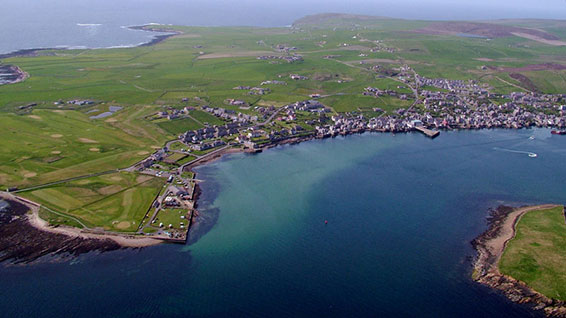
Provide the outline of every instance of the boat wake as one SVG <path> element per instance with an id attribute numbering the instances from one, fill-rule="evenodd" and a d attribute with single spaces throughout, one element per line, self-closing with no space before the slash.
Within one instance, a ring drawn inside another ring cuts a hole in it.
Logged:
<path id="1" fill-rule="evenodd" d="M 538 155 L 536 153 L 524 151 L 510 149 L 495 147 L 493 149 L 497 151 L 502 151 L 506 152 L 523 154 L 527 154 L 529 157 L 534 158 L 538 157 Z"/>

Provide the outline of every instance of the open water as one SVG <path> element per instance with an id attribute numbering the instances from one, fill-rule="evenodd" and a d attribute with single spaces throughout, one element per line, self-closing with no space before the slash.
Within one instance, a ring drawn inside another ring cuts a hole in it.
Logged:
<path id="1" fill-rule="evenodd" d="M 518 130 L 495 130 L 445 132 L 432 141 L 419 134 L 365 134 L 278 147 L 257 155 L 235 154 L 198 169 L 196 177 L 203 180 L 200 204 L 201 224 L 191 232 L 191 245 L 165 245 L 149 248 L 88 255 L 62 262 L 2 267 L 0 273 L 0 313 L 7 317 L 380 317 L 530 317 L 532 312 L 471 281 L 471 259 L 475 254 L 469 242 L 486 229 L 487 209 L 503 204 L 565 203 L 566 137 L 551 135 L 547 129 Z"/>

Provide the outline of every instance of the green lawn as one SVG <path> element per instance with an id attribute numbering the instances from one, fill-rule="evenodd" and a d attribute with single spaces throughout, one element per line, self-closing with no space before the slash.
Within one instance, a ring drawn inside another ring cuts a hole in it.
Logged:
<path id="1" fill-rule="evenodd" d="M 552 209 L 532 211 L 525 214 L 518 223 L 516 237 L 509 242 L 501 259 L 499 265 L 501 272 L 526 283 L 535 290 L 547 296 L 555 299 L 566 300 L 566 225 L 562 207 Z"/>
<path id="2" fill-rule="evenodd" d="M 180 223 L 182 222 L 186 228 L 188 226 L 187 213 L 187 209 L 161 209 L 156 218 L 156 222 L 152 225 L 158 226 L 160 222 L 164 224 L 164 228 L 168 228 L 170 223 L 174 229 L 180 229 Z M 180 219 L 184 215 L 186 219 Z"/>
<path id="3" fill-rule="evenodd" d="M 135 111 L 129 115 L 125 112 L 119 123 L 89 120 L 86 115 L 78 111 L 37 109 L 28 114 L 18 115 L 11 113 L 0 113 L 0 123 L 3 133 L 0 139 L 0 185 L 4 188 L 10 186 L 22 187 L 40 184 L 91 173 L 126 167 L 148 155 L 152 145 L 161 145 L 165 137 L 140 123 L 131 128 L 129 120 L 135 120 Z"/>
<path id="4" fill-rule="evenodd" d="M 219 118 L 206 112 L 199 110 L 194 110 L 190 112 L 190 116 L 204 124 L 208 123 L 210 125 L 222 125 L 226 123 L 226 122 Z"/>
<path id="5" fill-rule="evenodd" d="M 177 150 L 188 149 L 189 147 L 185 144 L 182 142 L 178 141 L 170 144 L 170 150 Z"/>
<path id="6" fill-rule="evenodd" d="M 20 193 L 22 196 L 39 203 L 50 209 L 63 214 L 75 217 L 87 226 L 92 228 L 101 227 L 107 230 L 118 231 L 135 231 L 159 191 L 164 183 L 163 179 L 135 173 L 120 172 L 112 174 L 88 178 L 65 183 L 32 191 Z M 51 214 L 47 216 L 54 224 L 67 224 L 70 219 Z"/>
<path id="7" fill-rule="evenodd" d="M 177 166 L 178 165 L 182 165 L 195 159 L 196 159 L 196 157 L 189 155 L 187 155 L 176 161 Z"/>
<path id="8" fill-rule="evenodd" d="M 156 123 L 158 126 L 173 136 L 177 136 L 189 130 L 194 130 L 202 128 L 203 126 L 194 120 L 190 118 L 177 118 L 179 119 L 168 120 L 164 120 Z"/>

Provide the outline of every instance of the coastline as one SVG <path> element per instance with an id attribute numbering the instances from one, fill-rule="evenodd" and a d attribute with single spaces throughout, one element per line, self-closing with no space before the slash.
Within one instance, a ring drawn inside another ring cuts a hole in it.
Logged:
<path id="1" fill-rule="evenodd" d="M 0 198 L 16 200 L 20 203 L 26 205 L 31 212 L 26 218 L 27 224 L 39 231 L 56 235 L 63 235 L 72 239 L 80 239 L 92 241 L 111 241 L 121 248 L 140 248 L 156 245 L 167 241 L 156 237 L 146 237 L 132 234 L 100 231 L 89 229 L 82 229 L 65 226 L 51 226 L 39 216 L 39 209 L 40 205 L 35 202 L 22 198 L 6 192 L 0 192 Z M 310 134 L 275 141 L 267 144 L 260 148 L 253 149 L 232 147 L 228 147 L 212 154 L 211 156 L 204 157 L 185 166 L 184 170 L 193 172 L 194 174 L 196 196 L 194 200 L 195 204 L 194 208 L 195 212 L 191 221 L 191 228 L 199 226 L 199 213 L 197 209 L 199 202 L 199 197 L 202 191 L 198 184 L 197 174 L 193 169 L 216 161 L 229 154 L 240 153 L 256 154 L 281 145 L 294 144 L 317 139 L 326 139 Z M 357 131 L 346 134 L 340 134 L 343 136 L 365 133 L 369 131 Z M 194 239 L 186 242 L 195 243 Z M 476 242 L 479 238 L 474 241 L 474 247 Z"/>
<path id="2" fill-rule="evenodd" d="M 39 217 L 39 211 L 40 205 L 36 203 L 5 192 L 0 192 L 0 198 L 10 203 L 9 213 L 3 214 L 6 218 L 0 221 L 0 233 L 5 234 L 0 237 L 0 262 L 12 260 L 16 263 L 30 263 L 44 256 L 66 254 L 77 255 L 93 251 L 103 252 L 127 248 L 139 248 L 157 245 L 165 241 L 149 237 L 141 237 L 128 234 L 88 231 L 81 229 L 63 226 L 54 227 Z"/>
<path id="3" fill-rule="evenodd" d="M 149 32 L 156 32 L 161 33 L 166 32 L 167 34 L 154 35 L 153 38 L 147 42 L 136 45 L 124 47 L 146 47 L 153 46 L 164 41 L 169 38 L 183 33 L 180 31 L 165 29 L 156 29 L 146 28 L 151 25 L 141 25 L 139 26 L 131 26 L 127 29 Z M 33 57 L 38 56 L 38 53 L 45 51 L 61 51 L 70 50 L 73 48 L 67 47 L 68 48 L 57 47 L 55 48 L 40 48 L 22 49 L 7 53 L 0 54 L 0 66 L 3 59 L 18 57 Z M 24 71 L 19 67 L 15 65 L 4 65 L 4 67 L 8 68 L 13 72 L 15 79 L 0 84 L 0 86 L 19 83 L 24 81 L 30 77 L 28 73 Z M 102 48 L 86 48 L 86 50 L 103 49 L 112 49 L 116 47 L 106 47 Z"/>
<path id="4" fill-rule="evenodd" d="M 183 33 L 175 30 L 165 29 L 154 29 L 148 28 L 151 24 L 144 24 L 146 25 L 132 26 L 126 28 L 137 31 L 154 32 L 160 33 L 165 32 L 170 34 L 154 35 L 152 39 L 146 42 L 141 43 L 136 45 L 128 46 L 123 47 L 126 48 L 143 47 L 152 46 L 164 41 L 169 38 Z M 45 48 L 32 48 L 22 49 L 6 53 L 0 54 L 0 60 L 16 57 L 30 57 L 37 56 L 39 52 L 46 51 L 60 51 L 71 50 L 74 48 L 68 47 L 47 47 Z M 84 48 L 84 50 L 106 49 L 112 49 L 117 47 L 112 46 L 110 47 L 88 48 Z"/>
<path id="5" fill-rule="evenodd" d="M 472 276 L 473 280 L 479 283 L 501 292 L 510 300 L 516 303 L 527 305 L 535 310 L 544 312 L 547 317 L 566 317 L 566 302 L 549 298 L 534 290 L 522 282 L 503 274 L 499 271 L 498 264 L 508 242 L 513 239 L 516 233 L 516 226 L 523 215 L 531 211 L 556 207 L 560 205 L 548 204 L 540 205 L 516 208 L 501 206 L 492 211 L 488 220 L 489 224 L 488 229 L 471 242 L 477 252 L 477 257 L 473 265 L 474 269 Z"/>
<path id="6" fill-rule="evenodd" d="M 128 29 L 141 31 L 150 32 L 169 33 L 167 34 L 155 35 L 152 40 L 148 41 L 149 42 L 142 43 L 134 47 L 145 47 L 152 46 L 164 41 L 169 38 L 183 33 L 180 31 L 164 28 L 159 28 L 154 29 L 152 28 L 147 28 L 153 25 L 149 24 L 144 24 L 146 25 L 133 26 L 129 26 Z"/>

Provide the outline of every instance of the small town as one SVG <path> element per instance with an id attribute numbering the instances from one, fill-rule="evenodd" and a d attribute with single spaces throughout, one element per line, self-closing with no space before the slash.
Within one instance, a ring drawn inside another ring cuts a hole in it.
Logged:
<path id="1" fill-rule="evenodd" d="M 491 94 L 489 86 L 472 81 L 424 78 L 405 65 L 393 79 L 399 82 L 398 89 L 412 89 L 413 95 L 392 90 L 368 87 L 360 94 L 377 97 L 384 96 L 413 101 L 411 107 L 398 109 L 391 114 L 374 107 L 372 116 L 356 112 L 337 113 L 316 99 L 320 94 L 312 94 L 310 100 L 303 100 L 277 108 L 256 106 L 252 109 L 259 115 L 252 115 L 220 107 L 201 106 L 200 109 L 224 121 L 225 125 L 211 125 L 195 130 L 190 130 L 178 136 L 177 140 L 169 143 L 135 166 L 138 171 L 167 179 L 169 184 L 163 194 L 157 198 L 142 225 L 158 230 L 148 235 L 181 242 L 185 240 L 193 215 L 198 215 L 195 205 L 195 194 L 198 183 L 190 169 L 198 163 L 217 157 L 230 148 L 252 153 L 281 144 L 367 132 L 380 132 L 401 133 L 418 131 L 431 138 L 435 138 L 444 130 L 486 129 L 495 128 L 518 129 L 532 127 L 566 128 L 566 94 L 543 94 L 532 92 L 515 92 L 508 94 Z M 180 110 L 174 109 L 156 114 L 169 120 L 188 115 L 195 108 L 186 107 Z M 232 89 L 248 91 L 252 94 L 262 94 L 270 92 L 268 88 L 237 86 Z M 245 101 L 234 98 L 226 100 L 226 104 L 246 109 L 251 108 Z M 164 222 L 159 217 L 172 212 L 178 214 L 175 222 Z M 265 81 L 260 84 L 287 85 L 281 81 Z M 303 80 L 308 78 L 292 73 L 290 79 Z M 369 66 L 371 70 L 379 73 L 385 70 L 381 67 Z M 143 233 L 144 228 L 140 228 L 139 233 Z M 174 143 L 179 144 L 172 150 Z"/>

